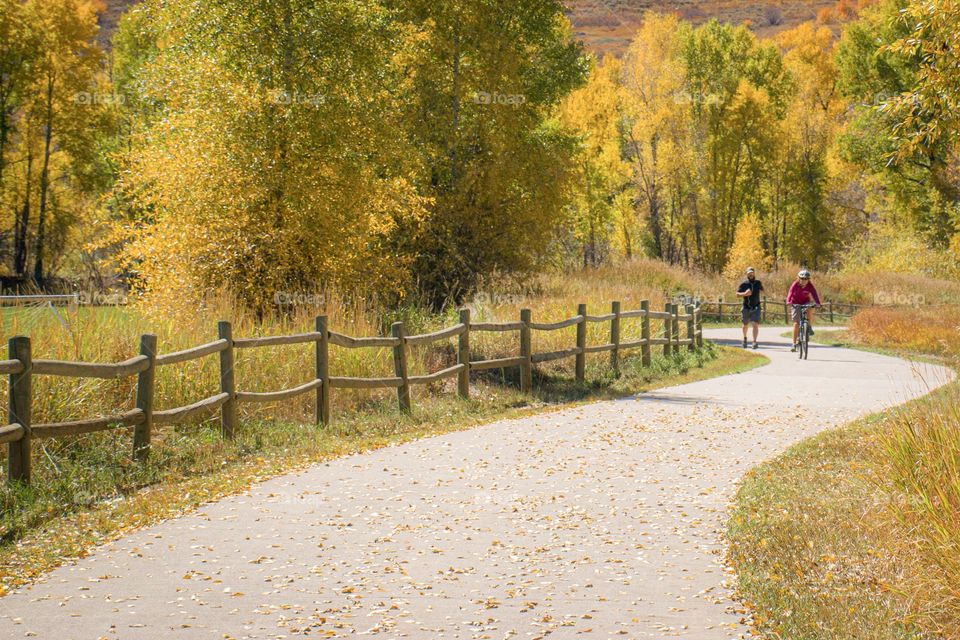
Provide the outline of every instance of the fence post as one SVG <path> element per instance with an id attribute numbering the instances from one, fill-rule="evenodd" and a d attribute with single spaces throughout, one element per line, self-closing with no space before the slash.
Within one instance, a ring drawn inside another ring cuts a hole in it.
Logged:
<path id="1" fill-rule="evenodd" d="M 718 322 L 722 324 L 723 322 L 723 297 L 719 295 L 717 304 L 718 306 Z"/>
<path id="2" fill-rule="evenodd" d="M 610 341 L 613 346 L 611 353 L 611 368 L 615 377 L 620 377 L 619 358 L 620 332 L 621 310 L 621 303 L 618 301 L 614 301 L 611 306 L 613 317 L 611 321 L 610 334 Z"/>
<path id="3" fill-rule="evenodd" d="M 316 389 L 315 424 L 320 425 L 330 425 L 330 394 L 329 371 L 329 343 L 328 316 L 316 316 L 315 329 L 319 335 L 315 344 L 316 352 L 315 373 L 316 379 L 320 380 L 320 386 Z"/>
<path id="4" fill-rule="evenodd" d="M 789 325 L 790 323 L 790 316 L 788 312 L 788 305 L 785 299 L 783 303 L 783 308 L 784 318 L 785 324 Z"/>
<path id="5" fill-rule="evenodd" d="M 699 303 L 698 303 L 696 307 L 696 345 L 698 349 L 703 348 L 703 310 Z"/>
<path id="6" fill-rule="evenodd" d="M 694 308 L 692 304 L 685 307 L 687 317 L 686 321 L 687 333 L 686 338 L 690 341 L 688 345 L 688 351 L 692 352 L 696 350 L 695 338 Z"/>
<path id="7" fill-rule="evenodd" d="M 520 321 L 522 325 L 520 332 L 520 355 L 524 360 L 520 367 L 520 384 L 521 392 L 528 393 L 532 390 L 532 350 L 531 331 L 530 324 L 532 320 L 532 313 L 530 309 L 522 309 L 520 312 Z"/>
<path id="8" fill-rule="evenodd" d="M 458 374 L 458 393 L 461 398 L 465 399 L 469 398 L 470 392 L 469 386 L 470 368 L 470 317 L 471 313 L 469 308 L 459 310 L 459 322 L 464 325 L 465 329 L 459 336 L 458 345 L 458 364 L 465 365 Z"/>
<path id="9" fill-rule="evenodd" d="M 672 351 L 673 355 L 679 355 L 680 351 L 680 323 L 681 305 L 673 302 L 672 307 L 673 318 L 672 316 L 672 342 L 673 340 Z"/>
<path id="10" fill-rule="evenodd" d="M 663 320 L 663 336 L 664 340 L 663 351 L 663 357 L 670 357 L 672 349 L 671 345 L 672 325 L 672 319 L 669 317 Z M 664 306 L 664 312 L 669 315 L 672 314 L 672 304 L 668 302 Z"/>
<path id="11" fill-rule="evenodd" d="M 761 321 L 766 325 L 767 317 L 767 307 L 768 305 L 766 295 L 762 299 L 762 310 Z"/>
<path id="12" fill-rule="evenodd" d="M 236 394 L 234 368 L 234 344 L 232 336 L 232 324 L 227 321 L 219 321 L 218 326 L 218 338 L 227 341 L 227 346 L 220 354 L 220 381 L 221 393 L 229 394 L 221 409 L 221 436 L 230 439 L 234 437 L 236 422 L 236 403 L 235 398 Z"/>
<path id="13" fill-rule="evenodd" d="M 650 306 L 648 300 L 642 300 L 640 304 L 640 308 L 644 313 L 642 317 L 641 330 L 641 338 L 644 342 L 641 348 L 642 367 L 651 367 L 651 349 L 650 340 L 651 336 L 650 329 Z"/>
<path id="14" fill-rule="evenodd" d="M 399 339 L 399 344 L 393 348 L 393 352 L 395 369 L 395 376 L 402 380 L 401 384 L 398 388 L 398 403 L 400 411 L 408 414 L 411 410 L 410 388 L 408 378 L 405 330 L 402 322 L 395 322 L 392 326 L 392 336 Z"/>
<path id="15" fill-rule="evenodd" d="M 828 301 L 829 312 L 830 322 L 832 325 L 834 322 L 834 312 L 833 303 L 832 301 Z"/>
<path id="16" fill-rule="evenodd" d="M 23 436 L 19 441 L 8 443 L 8 482 L 19 481 L 29 485 L 31 478 L 31 441 L 32 397 L 32 368 L 31 345 L 29 337 L 17 336 L 10 339 L 8 343 L 9 360 L 19 360 L 24 366 L 24 370 L 18 374 L 10 374 L 9 379 L 8 398 L 9 424 L 21 424 L 24 430 Z"/>
<path id="17" fill-rule="evenodd" d="M 136 426 L 134 430 L 133 455 L 135 460 L 142 461 L 148 457 L 151 444 L 153 420 L 154 394 L 155 386 L 157 335 L 141 335 L 140 354 L 149 358 L 149 367 L 138 374 L 136 396 L 136 408 L 142 411 L 144 415 L 143 422 Z"/>
<path id="18" fill-rule="evenodd" d="M 578 323 L 576 333 L 576 346 L 578 350 L 575 362 L 575 378 L 577 383 L 583 383 L 585 380 L 585 365 L 586 355 L 584 351 L 586 347 L 587 327 L 586 317 L 587 313 L 587 304 L 578 304 L 577 315 L 581 317 L 581 321 Z"/>

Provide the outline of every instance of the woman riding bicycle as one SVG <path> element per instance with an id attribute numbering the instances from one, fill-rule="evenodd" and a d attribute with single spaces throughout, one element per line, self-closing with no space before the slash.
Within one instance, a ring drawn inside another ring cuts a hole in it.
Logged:
<path id="1" fill-rule="evenodd" d="M 793 346 L 791 351 L 796 352 L 798 343 L 799 328 L 802 310 L 802 305 L 810 304 L 812 299 L 819 308 L 821 303 L 818 293 L 810 278 L 810 272 L 805 269 L 799 272 L 798 277 L 791 286 L 786 300 L 787 304 L 792 305 L 792 318 L 794 323 L 793 332 Z M 805 310 L 809 328 L 809 335 L 813 335 L 813 323 L 814 308 L 810 307 Z"/>

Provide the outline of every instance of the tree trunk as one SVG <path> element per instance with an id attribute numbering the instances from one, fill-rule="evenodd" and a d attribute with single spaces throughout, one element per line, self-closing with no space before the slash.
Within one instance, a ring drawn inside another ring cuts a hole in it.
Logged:
<path id="1" fill-rule="evenodd" d="M 450 183 L 451 191 L 455 191 L 458 181 L 459 170 L 458 165 L 458 137 L 460 114 L 460 69 L 461 61 L 460 40 L 459 21 L 454 27 L 453 46 L 452 73 L 452 99 L 451 104 L 452 114 L 450 146 L 448 151 L 450 164 Z"/>
<path id="2" fill-rule="evenodd" d="M 662 233 L 662 228 L 660 218 L 661 203 L 660 202 L 660 187 L 658 177 L 658 135 L 654 134 L 651 139 L 652 176 L 650 180 L 651 184 L 649 190 L 648 199 L 649 203 L 650 229 L 653 237 L 655 250 L 657 258 L 663 258 Z"/>
<path id="3" fill-rule="evenodd" d="M 27 163 L 24 200 L 23 205 L 15 220 L 14 255 L 13 271 L 15 275 L 22 278 L 26 273 L 28 246 L 27 240 L 31 207 L 31 203 L 33 156 L 32 149 L 28 142 L 27 147 Z"/>
<path id="4" fill-rule="evenodd" d="M 54 81 L 52 75 L 48 79 L 45 127 L 43 164 L 40 179 L 40 200 L 38 214 L 38 223 L 34 272 L 34 280 L 38 286 L 42 287 L 44 280 L 43 255 L 45 239 L 45 223 L 49 184 L 49 163 L 51 152 L 51 144 L 53 132 L 53 105 Z"/>

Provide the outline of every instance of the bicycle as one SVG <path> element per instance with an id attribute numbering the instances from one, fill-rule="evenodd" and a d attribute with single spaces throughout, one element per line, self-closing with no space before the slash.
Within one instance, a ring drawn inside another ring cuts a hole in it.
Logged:
<path id="1" fill-rule="evenodd" d="M 794 304 L 793 307 L 800 310 L 800 320 L 798 336 L 798 345 L 799 358 L 806 361 L 809 351 L 809 340 L 811 328 L 806 313 L 808 309 L 820 306 L 816 304 Z"/>

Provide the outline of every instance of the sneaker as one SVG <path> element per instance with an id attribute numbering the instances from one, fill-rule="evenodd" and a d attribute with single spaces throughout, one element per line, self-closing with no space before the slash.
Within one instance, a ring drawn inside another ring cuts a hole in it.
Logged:
<path id="1" fill-rule="evenodd" d="M 812 326 L 810 326 L 808 331 L 808 335 L 811 336 L 816 335 Z"/>
<path id="2" fill-rule="evenodd" d="M 791 349 L 791 352 L 796 352 L 797 350 L 797 344 L 794 344 Z"/>
<path id="3" fill-rule="evenodd" d="M 754 342 L 753 345 L 753 349 L 756 350 L 760 347 L 759 346 L 757 342 Z"/>
<path id="4" fill-rule="evenodd" d="M 743 341 L 743 347 L 745 350 L 748 346 L 748 342 L 747 338 L 744 338 Z"/>

